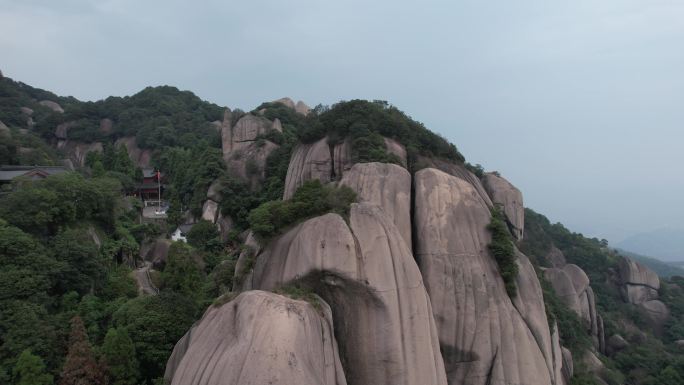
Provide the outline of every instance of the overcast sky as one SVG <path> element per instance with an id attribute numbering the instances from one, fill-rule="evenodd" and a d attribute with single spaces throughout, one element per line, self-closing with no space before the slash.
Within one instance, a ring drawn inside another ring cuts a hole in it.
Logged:
<path id="1" fill-rule="evenodd" d="M 398 1 L 254 0 L 244 1 L 106 0 L 0 0 L 0 69 L 9 77 L 62 94 L 90 100 L 135 93 L 146 86 L 167 84 L 190 90 L 214 103 L 251 110 L 262 101 L 288 96 L 312 105 L 354 98 L 386 99 L 456 144 L 469 161 L 497 170 L 523 191 L 526 205 L 577 231 L 617 242 L 632 234 L 680 224 L 684 218 L 684 4 L 681 0 L 467 1 Z"/>

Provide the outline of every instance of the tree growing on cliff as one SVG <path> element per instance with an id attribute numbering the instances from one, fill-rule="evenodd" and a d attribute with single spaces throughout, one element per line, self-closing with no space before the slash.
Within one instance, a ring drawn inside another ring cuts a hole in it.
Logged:
<path id="1" fill-rule="evenodd" d="M 489 250 L 495 258 L 499 268 L 500 273 L 504 281 L 508 295 L 512 298 L 517 295 L 516 279 L 518 274 L 518 266 L 516 262 L 515 250 L 513 241 L 504 219 L 504 215 L 498 207 L 491 210 L 492 215 L 490 224 L 487 227 L 493 237 L 489 246 Z"/>

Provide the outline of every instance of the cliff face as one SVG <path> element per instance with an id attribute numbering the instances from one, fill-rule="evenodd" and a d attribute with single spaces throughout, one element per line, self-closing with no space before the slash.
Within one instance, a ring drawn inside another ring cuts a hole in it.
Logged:
<path id="1" fill-rule="evenodd" d="M 431 161 L 445 171 L 429 167 L 412 175 L 402 166 L 379 163 L 352 164 L 346 142 L 331 146 L 325 137 L 316 142 L 299 146 L 293 151 L 285 184 L 285 200 L 307 180 L 316 179 L 327 182 L 335 179 L 356 191 L 358 203 L 352 205 L 348 222 L 336 214 L 325 214 L 296 225 L 266 245 L 260 247 L 252 236 L 248 241 L 254 252 L 243 252 L 235 268 L 239 291 L 260 290 L 274 291 L 287 285 L 298 285 L 317 293 L 330 307 L 333 332 L 339 344 L 338 352 L 348 384 L 563 384 L 564 358 L 557 333 L 551 333 L 546 316 L 542 291 L 534 269 L 526 256 L 517 251 L 518 277 L 518 295 L 512 299 L 508 296 L 496 262 L 487 249 L 492 237 L 487 229 L 491 219 L 490 209 L 494 203 L 503 205 L 514 237 L 522 237 L 522 197 L 517 189 L 501 178 L 482 186 L 480 180 L 462 166 L 447 162 Z M 188 362 L 204 360 L 198 354 L 186 355 Z M 403 147 L 385 143 L 400 154 Z M 192 363 L 187 368 L 199 368 L 202 364 Z"/>
<path id="2" fill-rule="evenodd" d="M 551 340 L 538 281 L 526 258 L 517 260 L 523 266 L 519 274 L 520 296 L 525 298 L 518 301 L 519 309 L 509 298 L 495 262 L 486 249 L 491 237 L 486 228 L 490 221 L 490 212 L 486 203 L 471 184 L 464 180 L 434 169 L 424 169 L 415 174 L 415 202 L 416 254 L 433 306 L 433 311 L 440 337 L 440 342 L 450 384 L 551 384 L 556 382 Z"/>

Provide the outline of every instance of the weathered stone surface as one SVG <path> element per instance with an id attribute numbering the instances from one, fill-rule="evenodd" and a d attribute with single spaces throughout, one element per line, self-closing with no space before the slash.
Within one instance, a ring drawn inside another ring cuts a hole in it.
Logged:
<path id="1" fill-rule="evenodd" d="M 621 288 L 621 293 L 625 301 L 634 304 L 640 304 L 647 301 L 657 299 L 660 286 L 660 281 L 656 273 L 639 263 L 627 258 L 622 257 L 619 262 L 619 276 Z"/>
<path id="2" fill-rule="evenodd" d="M 228 242 L 230 233 L 234 228 L 234 224 L 231 218 L 225 216 L 219 211 L 218 217 L 216 222 L 219 228 L 221 242 Z"/>
<path id="3" fill-rule="evenodd" d="M 592 372 L 590 373 L 600 374 L 605 367 L 602 361 L 592 352 L 587 350 L 584 354 L 581 361 L 585 366 L 587 371 Z"/>
<path id="4" fill-rule="evenodd" d="M 55 130 L 55 137 L 60 140 L 66 140 L 68 137 L 68 130 L 73 127 L 77 126 L 77 122 L 73 121 L 68 122 L 62 123 L 57 126 Z"/>
<path id="5" fill-rule="evenodd" d="M 662 302 L 658 300 L 651 300 L 644 302 L 640 303 L 641 308 L 644 310 L 650 324 L 655 330 L 659 332 L 662 328 L 665 322 L 669 316 L 669 311 L 666 305 Z"/>
<path id="6" fill-rule="evenodd" d="M 550 250 L 545 257 L 551 267 L 560 268 L 564 267 L 567 263 L 564 255 L 561 250 L 554 245 L 552 245 Z"/>
<path id="7" fill-rule="evenodd" d="M 33 109 L 32 109 L 28 107 L 20 107 L 20 111 L 23 112 L 21 113 L 29 117 L 33 115 L 34 112 Z"/>
<path id="8" fill-rule="evenodd" d="M 546 340 L 550 340 L 548 329 L 544 333 L 542 324 L 547 322 L 544 312 L 525 308 L 524 318 L 509 298 L 495 262 L 489 254 L 487 246 L 491 239 L 487 227 L 490 221 L 489 207 L 473 185 L 465 180 L 428 167 L 415 173 L 414 246 L 432 304 L 449 383 L 456 384 L 553 384 L 556 370 L 547 363 L 553 362 Z M 521 291 L 525 297 L 533 296 L 539 285 L 532 277 L 523 272 Z M 544 299 L 536 298 L 535 303 Z M 535 322 L 528 325 L 533 317 Z M 525 304 L 518 303 L 523 309 Z"/>
<path id="9" fill-rule="evenodd" d="M 267 140 L 256 140 L 261 136 L 272 130 L 282 131 L 282 126 L 277 118 L 273 123 L 264 117 L 247 114 L 241 117 L 236 124 L 232 127 L 232 113 L 230 109 L 226 109 L 221 127 L 222 148 L 223 158 L 229 171 L 234 175 L 250 182 L 251 186 L 255 187 L 264 177 L 266 159 L 278 145 Z"/>
<path id="10" fill-rule="evenodd" d="M 488 207 L 492 207 L 493 204 L 489 196 L 478 177 L 468 170 L 462 165 L 458 165 L 452 162 L 439 159 L 428 158 L 419 156 L 417 162 L 416 169 L 427 168 L 434 168 L 442 171 L 448 174 L 464 180 L 471 184 L 475 189 L 482 200 L 486 203 Z"/>
<path id="11" fill-rule="evenodd" d="M 572 354 L 568 348 L 562 347 L 562 359 L 563 363 L 562 367 L 563 379 L 565 384 L 570 384 L 571 379 L 574 373 L 574 366 Z"/>
<path id="12" fill-rule="evenodd" d="M 585 326 L 592 337 L 595 347 L 601 351 L 603 350 L 602 336 L 603 336 L 602 324 L 599 319 L 595 304 L 595 296 L 588 277 L 584 271 L 576 265 L 572 264 L 568 264 L 561 268 L 549 268 L 544 270 L 545 279 L 551 283 L 557 296 L 584 321 Z"/>
<path id="13" fill-rule="evenodd" d="M 84 167 L 86 157 L 89 152 L 103 152 L 103 147 L 101 142 L 87 143 L 65 140 L 62 141 L 58 141 L 57 148 L 63 151 L 73 165 L 80 167 Z"/>
<path id="14" fill-rule="evenodd" d="M 7 138 L 11 137 L 11 131 L 1 120 L 0 123 L 0 137 L 4 137 Z"/>
<path id="15" fill-rule="evenodd" d="M 230 145 L 228 149 L 229 152 L 240 150 L 245 147 L 251 142 L 256 140 L 258 136 L 266 134 L 270 129 L 274 128 L 273 123 L 263 117 L 246 114 L 232 128 Z"/>
<path id="16" fill-rule="evenodd" d="M 513 228 L 513 234 L 516 239 L 522 240 L 524 228 L 524 210 L 522 193 L 507 180 L 493 173 L 485 173 L 483 180 L 483 184 L 493 203 L 503 206 L 504 213 L 509 223 Z"/>
<path id="17" fill-rule="evenodd" d="M 47 100 L 43 100 L 38 103 L 41 105 L 51 109 L 53 111 L 59 113 L 64 113 L 64 111 L 62 107 L 57 103 L 53 101 Z"/>
<path id="18" fill-rule="evenodd" d="M 298 101 L 294 108 L 296 112 L 305 116 L 309 114 L 311 109 L 310 108 L 310 107 L 300 100 L 301 101 Z"/>
<path id="19" fill-rule="evenodd" d="M 153 263 L 157 267 L 162 266 L 166 263 L 168 256 L 169 249 L 171 245 L 172 241 L 168 239 L 164 238 L 158 238 L 153 241 L 143 243 L 140 249 L 140 256 L 144 261 L 148 261 Z"/>
<path id="20" fill-rule="evenodd" d="M 202 215 L 201 219 L 215 223 L 217 219 L 217 216 L 219 211 L 219 207 L 217 203 L 210 199 L 205 201 L 202 210 Z"/>
<path id="21" fill-rule="evenodd" d="M 128 153 L 129 157 L 137 167 L 145 168 L 150 166 L 151 155 L 151 151 L 148 149 L 140 149 L 137 144 L 135 137 L 121 137 L 115 143 L 116 148 L 121 145 L 125 146 Z"/>
<path id="22" fill-rule="evenodd" d="M 268 156 L 279 146 L 266 140 L 262 142 L 253 141 L 238 150 L 233 151 L 226 161 L 227 168 L 233 175 L 245 180 L 249 181 L 252 187 L 256 186 L 265 176 L 265 167 Z"/>
<path id="23" fill-rule="evenodd" d="M 208 189 L 206 197 L 216 202 L 221 202 L 222 198 L 222 193 L 223 185 L 221 179 L 215 179 L 211 184 Z"/>
<path id="24" fill-rule="evenodd" d="M 407 154 L 406 150 L 402 144 L 393 139 L 389 138 L 383 138 L 388 152 L 395 155 L 400 159 L 403 166 L 407 168 Z"/>
<path id="25" fill-rule="evenodd" d="M 621 335 L 615 334 L 608 339 L 607 344 L 607 353 L 611 355 L 624 349 L 630 345 Z"/>
<path id="26" fill-rule="evenodd" d="M 558 335 L 552 335 L 548 323 L 542 289 L 537 277 L 534 267 L 526 256 L 517 250 L 518 276 L 516 280 L 517 294 L 512 301 L 513 305 L 517 309 L 533 336 L 546 361 L 547 368 L 551 376 L 552 383 L 556 384 L 561 379 L 559 363 L 556 362 L 556 354 L 553 352 L 560 349 Z M 554 341 L 557 345 L 554 349 Z"/>
<path id="27" fill-rule="evenodd" d="M 579 301 L 579 296 L 576 291 L 571 278 L 563 269 L 553 268 L 549 268 L 544 270 L 545 279 L 552 284 L 553 287 L 556 294 L 564 303 L 567 306 L 579 315 L 581 312 Z"/>
<path id="28" fill-rule="evenodd" d="M 333 177 L 338 179 L 342 177 L 344 173 L 351 169 L 353 165 L 351 150 L 351 144 L 349 139 L 347 139 L 342 142 L 335 144 L 333 151 L 333 169 L 334 173 Z"/>
<path id="29" fill-rule="evenodd" d="M 291 98 L 287 97 L 283 97 L 274 101 L 275 103 L 279 103 L 282 104 L 287 107 L 293 109 L 296 107 L 294 102 Z"/>
<path id="30" fill-rule="evenodd" d="M 341 365 L 333 332 L 331 312 L 326 303 L 319 299 L 320 312 L 311 304 L 305 301 L 291 299 L 277 294 L 260 291 L 244 292 L 229 303 L 217 307 L 211 306 L 192 330 L 177 344 L 167 366 L 165 379 L 173 385 L 200 384 L 207 385 L 276 384 L 289 385 L 343 385 L 347 383 Z"/>
<path id="31" fill-rule="evenodd" d="M 357 193 L 357 201 L 362 202 L 367 202 L 381 207 L 385 213 L 395 224 L 409 248 L 412 248 L 411 233 L 411 176 L 407 170 L 397 165 L 372 162 L 374 163 L 362 163 L 354 165 L 351 170 L 345 173 L 340 183 L 349 187 Z"/>
<path id="32" fill-rule="evenodd" d="M 289 163 L 285 184 L 283 200 L 291 199 L 297 189 L 303 185 L 305 181 L 316 179 L 326 182 L 331 181 L 332 171 L 332 164 L 330 147 L 327 142 L 327 138 L 323 138 L 316 142 L 311 144 L 302 144 L 297 146 L 294 150 Z"/>
<path id="33" fill-rule="evenodd" d="M 304 282 L 323 297 L 332 307 L 341 354 L 346 366 L 347 379 L 350 384 L 447 384 L 429 299 L 423 285 L 421 275 L 408 247 L 393 222 L 380 207 L 364 203 L 351 205 L 349 227 L 338 214 L 328 214 L 311 219 L 295 227 L 270 243 L 256 259 L 251 285 L 255 288 L 270 290 L 288 282 L 297 281 Z"/>
<path id="34" fill-rule="evenodd" d="M 560 337 L 558 327 L 555 323 L 552 329 L 551 339 L 552 347 L 553 362 L 554 376 L 553 375 L 555 385 L 560 385 L 564 384 L 563 363 L 562 347 L 560 343 Z"/>

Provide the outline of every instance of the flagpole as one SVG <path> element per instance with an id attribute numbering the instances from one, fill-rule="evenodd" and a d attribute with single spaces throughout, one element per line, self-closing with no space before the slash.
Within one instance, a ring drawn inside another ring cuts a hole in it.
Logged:
<path id="1" fill-rule="evenodd" d="M 157 170 L 158 188 L 158 209 L 160 212 L 161 208 L 161 193 L 160 176 L 160 172 L 161 171 Z"/>

